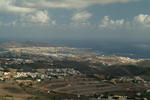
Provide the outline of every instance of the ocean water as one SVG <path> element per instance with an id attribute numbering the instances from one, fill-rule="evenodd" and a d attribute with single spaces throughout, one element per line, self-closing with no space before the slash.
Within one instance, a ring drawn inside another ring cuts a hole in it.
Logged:
<path id="1" fill-rule="evenodd" d="M 132 42 L 128 41 L 130 42 L 113 41 L 99 40 L 83 40 L 79 39 L 81 40 L 75 39 L 77 40 L 69 39 L 39 39 L 37 40 L 31 39 L 36 42 L 48 43 L 54 45 L 68 46 L 72 47 L 83 48 L 91 48 L 91 51 L 98 52 L 101 54 L 106 55 L 114 55 L 127 57 L 134 58 L 150 58 L 150 42 L 138 42 L 140 41 Z M 1 38 L 0 43 L 10 41 L 12 41 L 11 39 L 7 39 L 3 40 Z M 13 40 L 14 41 L 21 42 L 28 41 L 28 39 L 22 40 L 18 40 L 17 39 Z M 0 51 L 3 51 L 1 48 Z"/>
<path id="2" fill-rule="evenodd" d="M 148 42 L 137 42 L 139 41 L 133 42 L 128 41 L 130 42 L 111 41 L 99 40 L 61 40 L 63 41 L 52 42 L 52 41 L 48 43 L 53 43 L 55 44 L 68 46 L 82 48 L 91 48 L 92 51 L 95 51 L 100 53 L 104 55 L 114 55 L 127 57 L 134 58 L 150 58 L 150 43 Z"/>

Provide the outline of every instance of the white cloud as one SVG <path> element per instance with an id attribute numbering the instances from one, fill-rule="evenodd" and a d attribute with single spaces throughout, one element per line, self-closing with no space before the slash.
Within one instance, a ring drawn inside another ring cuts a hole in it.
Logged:
<path id="1" fill-rule="evenodd" d="M 7 13 L 29 13 L 34 11 L 37 9 L 25 7 L 16 6 L 15 4 L 16 0 L 0 0 L 0 12 Z"/>
<path id="2" fill-rule="evenodd" d="M 146 14 L 140 14 L 134 17 L 130 20 L 120 19 L 115 20 L 111 19 L 110 18 L 109 16 L 105 16 L 103 20 L 101 22 L 99 26 L 101 29 L 120 29 L 120 28 L 128 30 L 138 30 L 138 29 L 142 30 L 145 29 L 143 30 L 148 29 L 150 28 L 150 15 Z"/>
<path id="3" fill-rule="evenodd" d="M 91 18 L 92 14 L 86 11 L 81 11 L 82 10 L 90 6 L 99 4 L 100 5 L 115 3 L 123 3 L 139 1 L 140 0 L 0 0 L 0 13 L 12 13 L 10 14 L 16 13 L 19 15 L 15 21 L 11 21 L 13 22 L 17 22 L 12 24 L 14 25 L 19 23 L 23 23 L 30 24 L 28 23 L 41 24 L 51 24 L 55 25 L 56 23 L 56 21 L 51 20 L 50 16 L 47 11 L 40 11 L 42 7 L 43 8 L 58 8 L 75 9 L 80 9 L 78 10 L 82 12 L 75 13 L 72 17 L 73 24 L 71 21 L 71 24 L 77 26 L 79 25 L 86 26 L 91 24 L 88 21 L 89 18 Z M 103 27 L 109 25 L 105 25 L 110 22 L 111 24 L 117 26 L 117 24 L 119 24 L 123 23 L 123 20 L 119 20 L 113 21 L 115 20 L 109 20 L 109 22 L 105 23 L 104 21 L 103 26 Z M 22 17 L 19 19 L 20 15 Z M 12 14 L 11 16 L 13 16 Z"/>
<path id="4" fill-rule="evenodd" d="M 56 24 L 56 22 L 51 20 L 50 16 L 47 11 L 37 11 L 37 12 L 30 14 L 21 15 L 21 17 L 17 22 L 17 23 L 21 23 L 25 26 L 26 25 L 34 25 L 32 24 L 37 25 L 47 25 L 54 24 L 52 25 Z"/>
<path id="5" fill-rule="evenodd" d="M 49 14 L 48 15 L 48 11 L 44 10 L 46 11 L 42 11 L 36 8 L 28 7 L 22 5 L 23 1 L 27 1 L 25 0 L 0 0 L 0 13 L 11 14 L 11 16 L 15 16 L 12 14 L 17 14 L 16 19 L 9 19 L 12 21 L 8 22 L 1 21 L 0 25 L 3 26 L 10 26 L 21 25 L 26 26 L 24 25 L 28 26 L 32 26 L 33 24 L 36 25 L 56 25 L 56 21 L 52 21 Z M 31 1 L 33 0 L 29 0 Z"/>
<path id="6" fill-rule="evenodd" d="M 92 15 L 92 14 L 86 11 L 82 11 L 82 12 L 77 13 L 73 15 L 72 20 L 75 21 L 85 21 L 89 19 Z"/>
<path id="7" fill-rule="evenodd" d="M 73 9 L 86 8 L 93 5 L 98 4 L 103 4 L 118 3 L 124 3 L 131 2 L 140 1 L 138 0 L 23 0 L 23 1 L 22 5 L 30 7 L 41 8 L 62 8 Z"/>
<path id="8" fill-rule="evenodd" d="M 82 12 L 78 12 L 73 15 L 71 19 L 72 21 L 70 25 L 71 27 L 76 28 L 81 28 L 85 27 L 90 26 L 90 21 L 89 23 L 88 19 L 91 18 L 92 14 L 86 11 L 80 11 Z"/>
<path id="9" fill-rule="evenodd" d="M 29 15 L 28 17 L 31 22 L 40 23 L 48 23 L 50 19 L 50 17 L 48 15 L 47 11 L 39 11 L 34 14 L 36 15 Z"/>
<path id="10" fill-rule="evenodd" d="M 144 14 L 139 14 L 139 15 L 134 17 L 134 22 L 139 25 L 144 27 L 147 28 L 149 27 L 150 29 L 150 15 Z"/>
<path id="11" fill-rule="evenodd" d="M 86 8 L 93 5 L 102 4 L 118 3 L 124 3 L 129 2 L 138 1 L 140 0 L 0 0 L 0 12 L 7 13 L 30 13 L 35 11 L 39 9 L 37 8 L 58 8 L 75 9 L 81 9 Z"/>
<path id="12" fill-rule="evenodd" d="M 110 19 L 109 16 L 105 16 L 104 19 L 103 19 L 101 24 L 99 25 L 101 29 L 102 28 L 115 29 L 116 29 L 120 28 L 124 25 L 125 21 L 124 19 L 114 20 Z"/>
<path id="13" fill-rule="evenodd" d="M 9 22 L 6 22 L 2 20 L 0 22 L 0 26 L 14 26 L 12 27 L 17 26 L 23 26 L 27 27 L 30 26 L 28 27 L 32 26 L 45 25 L 56 25 L 56 21 L 51 19 L 51 18 L 47 11 L 46 10 L 44 11 L 38 11 L 31 13 L 29 13 L 25 14 L 27 13 L 21 14 L 19 15 L 16 20 L 13 20 Z"/>

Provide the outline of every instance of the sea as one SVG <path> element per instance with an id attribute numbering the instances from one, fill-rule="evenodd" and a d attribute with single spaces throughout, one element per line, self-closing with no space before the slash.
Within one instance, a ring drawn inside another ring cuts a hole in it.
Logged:
<path id="1" fill-rule="evenodd" d="M 45 40 L 40 39 L 36 40 L 38 39 L 33 39 L 31 40 L 37 42 L 48 43 L 54 45 L 66 46 L 80 48 L 91 48 L 89 49 L 93 52 L 96 52 L 103 55 L 110 56 L 108 55 L 113 55 L 127 57 L 139 59 L 144 58 L 148 58 L 146 59 L 150 58 L 150 42 L 141 42 L 137 41 L 131 42 L 113 41 L 99 40 L 85 40 L 79 39 L 81 40 L 75 39 L 77 40 L 73 39 L 43 39 Z M 11 40 L 10 39 L 6 40 L 7 39 L 3 40 L 1 38 L 0 43 L 1 43 L 9 41 L 15 41 L 17 40 Z M 25 40 L 18 40 L 16 41 L 18 42 L 23 42 L 28 41 L 27 39 Z M 0 49 L 0 51 L 3 51 L 3 49 Z"/>

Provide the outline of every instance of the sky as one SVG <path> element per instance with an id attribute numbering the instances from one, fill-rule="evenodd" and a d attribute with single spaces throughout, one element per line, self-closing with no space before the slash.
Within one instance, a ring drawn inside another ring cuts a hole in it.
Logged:
<path id="1" fill-rule="evenodd" d="M 62 39 L 67 40 L 104 40 L 108 41 L 112 40 L 116 41 L 143 41 L 149 42 L 150 36 L 150 0 L 0 0 L 0 39 L 42 39 L 44 40 L 53 39 L 57 41 Z"/>

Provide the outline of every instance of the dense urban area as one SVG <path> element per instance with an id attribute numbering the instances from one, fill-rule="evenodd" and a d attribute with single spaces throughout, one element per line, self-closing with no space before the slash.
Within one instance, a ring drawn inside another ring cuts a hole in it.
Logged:
<path id="1" fill-rule="evenodd" d="M 107 56 L 93 52 L 89 49 L 81 48 L 77 48 L 62 46 L 58 46 L 40 43 L 35 43 L 31 41 L 26 42 L 22 43 L 12 41 L 10 42 L 2 43 L 0 46 L 1 50 L 0 55 L 0 100 L 150 100 L 150 65 L 150 59 L 133 59 L 126 57 L 121 57 L 113 55 Z"/>

